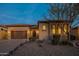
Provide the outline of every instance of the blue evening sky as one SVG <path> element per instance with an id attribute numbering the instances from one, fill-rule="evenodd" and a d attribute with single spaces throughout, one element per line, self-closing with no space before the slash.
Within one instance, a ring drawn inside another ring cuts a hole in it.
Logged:
<path id="1" fill-rule="evenodd" d="M 24 3 L 26 4 L 22 3 L 3 3 L 5 4 L 1 3 L 0 4 L 0 24 L 38 24 L 36 23 L 40 20 L 44 20 L 44 18 L 47 14 L 48 15 L 49 10 L 48 9 L 50 8 L 49 4 L 43 3 Z M 77 18 L 78 20 L 79 18 L 79 17 Z M 75 24 L 77 21 L 74 23 Z"/>
<path id="2" fill-rule="evenodd" d="M 32 4 L 28 3 L 30 4 L 27 3 L 23 4 L 18 3 L 20 4 L 11 4 L 13 3 L 9 4 L 5 3 L 7 4 L 0 4 L 0 24 L 35 24 L 39 21 L 37 20 L 43 20 L 44 16 L 48 13 L 49 5 L 47 4 L 38 4 L 40 3 L 35 4 L 31 3 Z"/>

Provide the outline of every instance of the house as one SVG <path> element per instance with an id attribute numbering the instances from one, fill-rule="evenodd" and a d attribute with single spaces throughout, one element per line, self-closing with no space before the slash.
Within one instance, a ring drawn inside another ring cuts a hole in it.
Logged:
<path id="1" fill-rule="evenodd" d="M 2 29 L 4 30 L 0 30 L 0 39 L 28 39 L 29 40 L 34 38 L 35 39 L 44 40 L 49 38 L 49 37 L 53 39 L 55 39 L 55 38 L 67 40 L 68 39 L 68 35 L 70 32 L 70 26 L 69 21 L 65 20 L 52 20 L 46 21 L 48 20 L 44 21 L 38 21 L 38 24 L 36 25 L 20 24 L 6 25 L 0 25 L 1 29 Z"/>
<path id="2" fill-rule="evenodd" d="M 70 32 L 70 25 L 69 21 L 65 20 L 53 20 L 49 21 L 40 21 L 38 22 L 39 26 L 39 39 L 42 40 L 49 39 L 47 38 L 56 39 L 54 38 L 66 40 L 68 39 L 68 35 Z"/>

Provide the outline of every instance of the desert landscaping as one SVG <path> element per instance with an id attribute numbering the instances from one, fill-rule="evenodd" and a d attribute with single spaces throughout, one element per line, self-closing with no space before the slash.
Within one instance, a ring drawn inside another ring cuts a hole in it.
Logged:
<path id="1" fill-rule="evenodd" d="M 21 40 L 15 39 L 17 40 L 10 40 L 6 41 L 8 40 L 0 41 L 0 48 L 1 46 L 0 51 L 0 55 L 3 56 L 9 56 L 7 55 L 12 56 L 79 56 L 79 48 L 73 46 L 65 45 L 54 45 L 47 43 L 41 43 L 41 46 L 39 43 L 35 42 L 28 42 L 24 39 L 23 41 L 23 39 Z M 4 43 L 5 43 L 5 44 L 4 45 Z M 2 54 L 1 55 L 1 53 L 2 53 Z"/>

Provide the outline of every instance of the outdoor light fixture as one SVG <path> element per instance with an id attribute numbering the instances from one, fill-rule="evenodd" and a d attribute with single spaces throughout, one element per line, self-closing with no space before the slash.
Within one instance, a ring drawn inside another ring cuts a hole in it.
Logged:
<path id="1" fill-rule="evenodd" d="M 39 34 L 39 31 L 37 29 L 36 33 Z"/>
<path id="2" fill-rule="evenodd" d="M 56 28 L 55 30 L 55 26 L 53 26 L 52 33 L 55 34 Z"/>
<path id="3" fill-rule="evenodd" d="M 43 25 L 42 29 L 45 30 L 46 30 L 46 25 Z"/>
<path id="4" fill-rule="evenodd" d="M 10 34 L 10 31 L 8 31 L 8 34 Z"/>
<path id="5" fill-rule="evenodd" d="M 28 30 L 27 33 L 30 34 L 30 30 Z"/>
<path id="6" fill-rule="evenodd" d="M 64 25 L 64 30 L 66 34 L 67 31 L 67 25 Z"/>
<path id="7" fill-rule="evenodd" d="M 61 28 L 59 26 L 58 30 L 58 34 L 61 34 Z"/>

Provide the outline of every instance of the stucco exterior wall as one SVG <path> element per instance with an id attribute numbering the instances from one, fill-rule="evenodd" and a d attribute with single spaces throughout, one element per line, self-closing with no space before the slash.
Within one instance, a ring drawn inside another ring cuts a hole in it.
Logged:
<path id="1" fill-rule="evenodd" d="M 79 27 L 76 28 L 71 30 L 72 31 L 71 34 L 74 35 L 79 41 Z"/>
<path id="2" fill-rule="evenodd" d="M 46 23 L 39 23 L 39 40 L 43 40 L 48 38 L 48 24 Z M 46 27 L 46 30 L 43 30 L 43 25 L 47 26 Z"/>
<path id="3" fill-rule="evenodd" d="M 79 39 L 79 26 L 78 28 L 78 41 Z"/>
<path id="4" fill-rule="evenodd" d="M 3 39 L 5 39 L 3 40 L 8 39 L 7 36 L 7 32 L 5 31 L 0 31 L 0 37 L 1 41 Z"/>
<path id="5" fill-rule="evenodd" d="M 69 23 L 62 23 L 64 22 L 60 23 L 53 23 L 55 22 L 51 23 L 47 24 L 49 23 L 39 23 L 39 38 L 40 40 L 47 39 L 48 39 L 48 30 L 50 30 L 49 36 L 51 36 L 49 37 L 53 39 L 53 35 L 54 35 L 52 31 L 53 27 L 53 25 L 58 29 L 55 29 L 55 33 L 56 31 L 55 35 L 60 35 L 60 38 L 58 39 L 64 39 L 64 40 L 68 39 L 68 37 L 67 33 L 64 32 L 64 25 L 67 25 L 67 29 L 66 29 L 69 34 L 70 30 L 70 26 Z M 61 29 L 61 34 L 58 34 L 58 30 L 59 26 Z M 47 30 L 43 31 L 43 25 L 47 26 L 46 27 L 46 29 Z M 49 28 L 48 26 L 49 24 Z"/>

